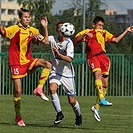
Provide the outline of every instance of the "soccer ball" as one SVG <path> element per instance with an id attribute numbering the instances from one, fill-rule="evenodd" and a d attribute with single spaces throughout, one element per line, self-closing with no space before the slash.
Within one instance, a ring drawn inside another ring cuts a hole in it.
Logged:
<path id="1" fill-rule="evenodd" d="M 69 23 L 65 23 L 60 27 L 60 31 L 64 37 L 68 37 L 72 36 L 75 32 L 75 28 L 73 24 Z"/>

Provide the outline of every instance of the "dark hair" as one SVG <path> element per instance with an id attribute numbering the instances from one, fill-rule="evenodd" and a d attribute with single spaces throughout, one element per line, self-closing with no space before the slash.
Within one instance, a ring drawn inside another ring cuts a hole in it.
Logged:
<path id="1" fill-rule="evenodd" d="M 62 20 L 57 23 L 56 24 L 56 29 L 57 29 L 59 24 L 64 24 L 66 22 Z"/>
<path id="2" fill-rule="evenodd" d="M 102 17 L 98 16 L 96 16 L 93 21 L 94 24 L 98 23 L 100 21 L 104 23 L 105 21 Z"/>
<path id="3" fill-rule="evenodd" d="M 19 18 L 21 18 L 23 13 L 27 12 L 28 13 L 30 14 L 30 11 L 26 9 L 22 8 L 20 8 L 20 11 L 19 9 L 18 14 Z"/>

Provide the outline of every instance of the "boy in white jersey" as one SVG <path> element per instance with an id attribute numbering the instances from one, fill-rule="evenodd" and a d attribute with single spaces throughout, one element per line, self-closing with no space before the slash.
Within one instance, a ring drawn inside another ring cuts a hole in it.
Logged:
<path id="1" fill-rule="evenodd" d="M 75 98 L 76 94 L 75 82 L 74 77 L 74 70 L 72 64 L 72 60 L 74 56 L 74 48 L 72 40 L 63 36 L 60 31 L 60 28 L 64 22 L 61 21 L 56 24 L 56 30 L 58 34 L 57 36 L 48 36 L 48 33 L 47 28 L 48 22 L 46 17 L 44 17 L 41 22 L 43 26 L 44 30 L 44 39 L 42 39 L 44 44 L 48 44 L 51 46 L 52 54 L 51 61 L 53 66 L 49 77 L 49 81 L 50 85 L 49 84 L 50 94 L 51 100 L 57 114 L 54 124 L 59 124 L 64 118 L 61 107 L 59 98 L 56 92 L 57 92 L 58 87 L 62 84 L 64 90 L 68 96 L 68 100 L 73 109 L 76 116 L 75 123 L 76 126 L 81 126 L 82 124 L 82 118 L 80 108 L 80 106 L 78 102 Z"/>

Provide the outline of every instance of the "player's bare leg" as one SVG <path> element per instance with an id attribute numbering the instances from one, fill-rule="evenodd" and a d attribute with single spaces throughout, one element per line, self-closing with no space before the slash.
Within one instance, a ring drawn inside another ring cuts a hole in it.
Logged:
<path id="1" fill-rule="evenodd" d="M 34 93 L 35 95 L 40 97 L 42 99 L 46 101 L 50 101 L 49 100 L 45 94 L 43 88 L 43 87 L 45 84 L 45 83 L 47 80 L 50 73 L 50 70 L 52 66 L 50 62 L 42 59 L 39 59 L 37 63 L 38 68 L 39 66 L 43 66 L 44 68 L 42 70 L 41 75 L 39 81 L 39 83 L 37 87 L 34 91 Z"/>
<path id="2" fill-rule="evenodd" d="M 15 121 L 18 125 L 19 126 L 25 126 L 25 124 L 21 116 L 20 111 L 20 104 L 21 98 L 20 98 L 22 90 L 21 85 L 20 79 L 14 79 L 13 82 L 14 80 L 15 89 L 13 101 L 14 101 L 15 115 L 16 113 L 15 120 Z"/>

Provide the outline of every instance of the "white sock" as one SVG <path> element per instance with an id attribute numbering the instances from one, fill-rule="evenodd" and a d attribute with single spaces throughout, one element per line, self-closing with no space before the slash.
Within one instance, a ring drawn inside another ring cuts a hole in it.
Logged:
<path id="1" fill-rule="evenodd" d="M 53 105 L 56 111 L 56 112 L 60 112 L 61 110 L 60 101 L 58 96 L 56 92 L 55 94 L 50 94 L 50 95 L 52 102 Z"/>
<path id="2" fill-rule="evenodd" d="M 73 108 L 74 111 L 77 116 L 80 116 L 81 115 L 80 106 L 77 100 L 76 103 L 74 107 Z"/>

